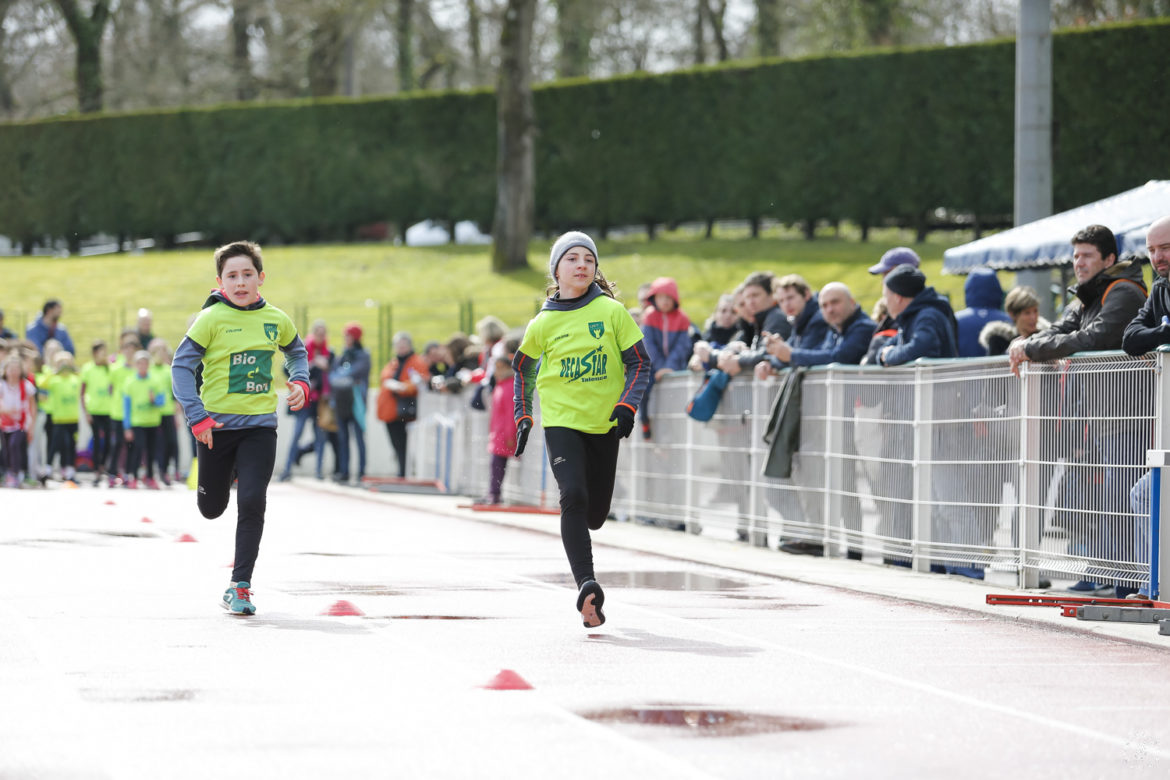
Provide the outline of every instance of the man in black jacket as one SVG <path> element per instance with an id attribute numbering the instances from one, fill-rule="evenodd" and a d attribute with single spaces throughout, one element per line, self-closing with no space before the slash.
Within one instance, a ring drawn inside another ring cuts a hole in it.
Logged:
<path id="1" fill-rule="evenodd" d="M 1071 418 L 1055 421 L 1063 445 L 1070 453 L 1070 467 L 1066 469 L 1064 496 L 1076 496 L 1077 506 L 1057 507 L 1062 510 L 1077 510 L 1070 531 L 1070 550 L 1073 554 L 1105 560 L 1128 560 L 1133 550 L 1132 518 L 1126 513 L 1127 492 L 1133 479 L 1127 466 L 1144 460 L 1144 426 L 1140 420 L 1128 418 L 1115 392 L 1109 392 L 1111 375 L 1071 370 L 1059 376 L 1060 417 Z M 1115 236 L 1106 226 L 1090 225 L 1072 237 L 1074 268 L 1077 284 L 1069 290 L 1074 296 L 1055 325 L 1025 339 L 1017 338 L 1009 348 L 1009 362 L 1014 373 L 1024 361 L 1053 361 L 1078 352 L 1120 349 L 1126 328 L 1146 303 L 1146 289 L 1141 267 L 1130 260 L 1119 261 Z M 1075 591 L 1108 591 L 1115 587 L 1087 577 L 1072 586 Z M 1133 589 L 1121 582 L 1122 591 Z"/>
<path id="2" fill-rule="evenodd" d="M 777 334 L 786 339 L 791 333 L 791 327 L 786 316 L 773 299 L 774 276 L 771 272 L 759 271 L 748 275 L 743 284 L 743 300 L 745 308 L 754 316 L 755 334 L 751 345 L 737 353 L 731 349 L 720 350 L 717 354 L 717 367 L 733 377 L 745 369 L 751 372 L 757 364 L 767 357 L 764 334 Z"/>
<path id="3" fill-rule="evenodd" d="M 1148 299 L 1137 315 L 1126 327 L 1121 347 L 1131 355 L 1142 355 L 1170 342 L 1170 240 L 1170 215 L 1151 223 L 1147 233 L 1147 250 L 1154 273 L 1154 279 Z M 1151 476 L 1148 472 L 1134 485 L 1129 494 L 1130 506 L 1134 516 L 1134 532 L 1136 561 L 1148 563 L 1150 554 L 1149 543 L 1150 485 Z M 1140 596 L 1149 596 L 1149 582 L 1137 591 Z M 1119 585 L 1117 595 L 1130 596 Z"/>

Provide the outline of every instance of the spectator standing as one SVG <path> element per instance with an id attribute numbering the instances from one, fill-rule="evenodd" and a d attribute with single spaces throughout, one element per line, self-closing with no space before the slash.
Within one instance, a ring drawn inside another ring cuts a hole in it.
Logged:
<path id="1" fill-rule="evenodd" d="M 343 333 L 345 348 L 338 358 L 329 377 L 334 406 L 337 415 L 340 456 L 338 483 L 347 483 L 350 478 L 351 439 L 356 447 L 358 455 L 358 467 L 354 478 L 359 485 L 366 473 L 366 451 L 364 434 L 367 415 L 370 354 L 362 345 L 361 340 L 363 334 L 361 326 L 354 321 L 345 326 Z"/>
<path id="2" fill-rule="evenodd" d="M 55 373 L 46 380 L 48 395 L 46 403 L 54 420 L 53 431 L 54 442 L 51 451 L 59 460 L 62 480 L 72 483 L 76 476 L 76 440 L 81 404 L 81 381 L 76 370 L 73 355 L 62 350 L 54 358 Z M 45 464 L 47 469 L 52 469 L 53 463 L 51 456 Z"/>
<path id="3" fill-rule="evenodd" d="M 1004 308 L 1011 321 L 1010 325 L 997 320 L 986 323 L 979 336 L 980 344 L 985 348 L 988 355 L 1006 355 L 1012 341 L 1019 337 L 1027 338 L 1040 331 L 1046 330 L 1051 327 L 1051 323 L 1039 314 L 1039 297 L 1030 286 L 1018 286 L 1009 291 L 1005 299 Z"/>
<path id="4" fill-rule="evenodd" d="M 883 281 L 884 296 L 889 314 L 893 318 L 898 330 L 891 342 L 882 348 L 878 355 L 878 362 L 885 366 L 893 366 L 914 361 L 919 358 L 944 358 L 957 356 L 957 328 L 953 311 L 949 303 L 931 287 L 927 287 L 925 275 L 915 267 L 902 264 L 886 275 Z"/>
<path id="5" fill-rule="evenodd" d="M 1170 216 L 1157 219 L 1147 230 L 1147 251 L 1154 274 L 1154 280 L 1147 300 L 1135 318 L 1127 325 L 1123 336 L 1122 347 L 1129 355 L 1142 355 L 1170 342 L 1170 230 Z M 1148 563 L 1151 555 L 1150 542 L 1150 489 L 1151 475 L 1147 472 L 1129 491 L 1130 508 L 1134 516 L 1134 555 L 1137 562 Z M 1116 592 L 1117 597 L 1129 597 L 1134 591 L 1129 585 L 1118 585 Z M 1148 597 L 1150 593 L 1148 579 L 1136 590 L 1137 595 Z"/>
<path id="6" fill-rule="evenodd" d="M 123 434 L 129 448 L 126 464 L 124 487 L 131 489 L 137 488 L 137 476 L 141 466 L 144 474 L 143 485 L 150 489 L 160 489 L 154 477 L 163 397 L 155 377 L 150 373 L 151 359 L 150 353 L 144 350 L 138 350 L 133 357 L 134 373 L 123 383 Z"/>
<path id="7" fill-rule="evenodd" d="M 36 390 L 32 382 L 26 379 L 21 359 L 16 353 L 11 353 L 0 361 L 0 447 L 5 475 L 5 487 L 18 488 L 23 484 L 28 466 L 27 456 L 31 443 L 37 411 Z"/>
<path id="8" fill-rule="evenodd" d="M 144 308 L 140 308 L 137 312 L 137 324 L 136 335 L 140 349 L 149 351 L 152 343 L 155 337 L 152 331 L 153 317 L 151 310 Z"/>
<path id="9" fill-rule="evenodd" d="M 1076 375 L 1062 378 L 1064 415 L 1097 418 L 1088 424 L 1067 425 L 1072 462 L 1066 470 L 1064 495 L 1076 497 L 1083 519 L 1069 530 L 1074 554 L 1122 561 L 1133 552 L 1132 517 L 1125 517 L 1132 478 L 1126 465 L 1137 466 L 1144 460 L 1145 447 L 1138 445 L 1150 439 L 1143 423 L 1119 415 L 1118 402 L 1097 379 Z M 1147 299 L 1141 267 L 1129 260 L 1118 261 L 1116 239 L 1106 226 L 1090 225 L 1072 237 L 1075 285 L 1069 289 L 1072 298 L 1058 321 L 1047 330 L 1013 341 L 1008 351 L 1010 368 L 1017 374 L 1023 361 L 1055 361 L 1077 352 L 1121 349 L 1126 328 L 1142 309 Z M 1105 584 L 1093 579 L 1083 579 L 1071 586 L 1074 591 L 1098 591 L 1129 587 L 1128 583 Z"/>
<path id="10" fill-rule="evenodd" d="M 109 374 L 111 382 L 110 427 L 110 458 L 107 467 L 109 488 L 124 484 L 124 469 L 123 465 L 127 452 L 125 432 L 129 425 L 124 419 L 125 398 L 123 393 L 127 380 L 134 375 L 134 356 L 137 350 L 137 335 L 130 330 L 122 334 L 120 341 L 120 354 L 110 369 Z"/>
<path id="11" fill-rule="evenodd" d="M 754 370 L 755 365 L 766 359 L 764 334 L 774 334 L 786 339 L 791 333 L 791 326 L 783 312 L 773 299 L 774 285 L 774 274 L 762 271 L 750 274 L 743 283 L 742 306 L 744 312 L 751 315 L 754 336 L 749 347 L 737 353 L 731 346 L 719 351 L 716 366 L 733 377 L 745 369 Z"/>
<path id="12" fill-rule="evenodd" d="M 955 317 L 958 325 L 958 357 L 974 357 L 985 356 L 989 353 L 980 342 L 980 334 L 987 324 L 994 321 L 1010 323 L 1012 318 L 1002 310 L 1004 295 L 995 270 L 987 268 L 976 268 L 969 273 L 964 286 L 966 308 L 956 313 Z"/>
<path id="13" fill-rule="evenodd" d="M 800 275 L 790 274 L 779 279 L 775 285 L 777 302 L 792 326 L 792 333 L 786 340 L 772 333 L 765 340 L 765 347 L 769 353 L 767 359 L 756 365 L 756 376 L 761 379 L 765 378 L 786 365 L 787 361 L 781 360 L 771 345 L 785 344 L 790 348 L 819 348 L 828 336 L 829 327 L 822 316 L 817 296 L 805 280 Z M 787 351 L 777 347 L 780 352 Z"/>
<path id="14" fill-rule="evenodd" d="M 515 454 L 517 429 L 513 414 L 514 382 L 514 372 L 511 366 L 511 358 L 504 356 L 495 358 L 493 371 L 495 383 L 491 396 L 488 451 L 491 456 L 489 492 L 487 499 L 489 504 L 501 504 L 502 485 L 506 472 L 508 459 Z"/>
<path id="15" fill-rule="evenodd" d="M 74 345 L 66 328 L 60 322 L 63 312 L 63 305 L 60 300 L 50 299 L 43 304 L 42 314 L 26 329 L 26 338 L 34 343 L 39 351 L 43 352 L 45 344 L 50 338 L 58 341 L 65 350 L 71 353 L 75 353 Z"/>
<path id="16" fill-rule="evenodd" d="M 381 384 L 377 402 L 377 418 L 385 423 L 392 448 L 396 455 L 399 478 L 405 478 L 407 469 L 407 425 L 416 419 L 419 390 L 429 375 L 429 370 L 424 360 L 413 351 L 413 343 L 410 333 L 401 332 L 394 335 L 395 357 L 384 366 L 380 375 Z"/>
<path id="17" fill-rule="evenodd" d="M 642 435 L 645 440 L 651 438 L 651 422 L 649 411 L 651 392 L 656 381 L 676 371 L 684 371 L 690 358 L 693 344 L 690 336 L 691 322 L 680 308 L 680 298 L 676 281 L 669 277 L 660 277 L 649 285 L 649 304 L 644 311 L 641 326 L 644 345 L 650 360 L 650 376 L 640 409 Z"/>
<path id="18" fill-rule="evenodd" d="M 279 478 L 282 482 L 290 480 L 292 466 L 299 463 L 301 458 L 310 453 L 315 453 L 315 473 L 317 479 L 323 479 L 323 462 L 325 445 L 332 440 L 336 464 L 340 461 L 335 432 L 326 431 L 319 425 L 320 405 L 322 401 L 328 407 L 328 374 L 334 357 L 327 344 L 327 326 L 324 320 L 318 319 L 311 326 L 309 336 L 305 343 L 308 366 L 308 394 L 306 404 L 292 413 L 294 417 L 294 432 L 291 438 L 285 466 Z M 306 426 L 311 426 L 313 438 L 310 443 L 301 445 L 301 437 Z"/>
<path id="19" fill-rule="evenodd" d="M 870 316 L 877 324 L 872 341 L 862 364 L 878 364 L 878 354 L 884 346 L 891 342 L 897 332 L 897 327 L 885 304 L 884 296 L 878 300 Z M 920 265 L 920 259 L 914 250 L 907 247 L 895 247 L 884 253 L 878 263 L 868 268 L 870 274 L 883 276 L 883 278 L 900 265 L 907 265 L 917 269 Z"/>
<path id="20" fill-rule="evenodd" d="M 107 344 L 102 340 L 95 340 L 91 348 L 92 361 L 85 364 L 80 372 L 82 409 L 92 434 L 91 453 L 94 472 L 94 486 L 100 484 L 106 469 L 110 446 L 111 379 Z"/>
<path id="21" fill-rule="evenodd" d="M 160 480 L 167 486 L 180 479 L 179 470 L 178 429 L 180 423 L 175 414 L 176 407 L 170 380 L 171 373 L 172 353 L 166 342 L 158 337 L 149 342 L 149 351 L 152 357 L 150 375 L 162 401 L 159 407 L 160 420 L 158 429 L 157 448 L 157 460 Z"/>

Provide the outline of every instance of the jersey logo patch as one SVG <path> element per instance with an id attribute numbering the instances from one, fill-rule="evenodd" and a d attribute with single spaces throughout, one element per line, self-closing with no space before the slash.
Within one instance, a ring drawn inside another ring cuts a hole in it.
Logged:
<path id="1" fill-rule="evenodd" d="M 275 343 L 278 337 L 279 331 L 278 325 L 274 323 L 264 323 L 264 332 L 266 337 L 270 342 Z"/>
<path id="2" fill-rule="evenodd" d="M 589 322 L 588 327 L 589 333 L 596 339 L 600 339 L 604 334 L 605 330 L 603 322 L 597 321 L 599 322 Z"/>
<path id="3" fill-rule="evenodd" d="M 229 365 L 229 393 L 252 394 L 264 394 L 270 392 L 272 380 L 271 371 L 272 352 L 265 350 L 247 350 L 231 354 Z"/>

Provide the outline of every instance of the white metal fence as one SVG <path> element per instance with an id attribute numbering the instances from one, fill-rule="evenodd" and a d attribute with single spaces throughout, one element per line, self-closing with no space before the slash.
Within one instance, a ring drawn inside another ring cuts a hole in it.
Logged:
<path id="1" fill-rule="evenodd" d="M 700 384 L 698 376 L 678 374 L 657 382 L 649 399 L 653 439 L 643 441 L 638 431 L 622 446 L 613 509 L 618 518 L 775 547 L 780 539 L 822 543 L 828 555 L 910 566 L 921 571 L 945 569 L 1035 588 L 1044 578 L 1060 584 L 1081 580 L 1134 587 L 1149 584 L 1151 573 L 1149 500 L 1133 488 L 1146 473 L 1147 450 L 1164 448 L 1168 402 L 1163 369 L 1170 355 L 1159 353 L 1134 359 L 1119 352 L 1089 353 L 1053 363 L 1026 364 L 1017 378 L 1002 359 L 927 361 L 899 368 L 835 366 L 812 369 L 804 375 L 799 449 L 788 480 L 761 476 L 767 450 L 762 436 L 782 378 L 760 382 L 743 375 L 732 380 L 712 421 L 695 423 L 683 411 Z M 489 476 L 488 413 L 469 408 L 469 395 L 424 394 L 409 434 L 409 475 L 440 481 L 454 493 L 486 495 Z M 557 508 L 558 496 L 538 427 L 522 460 L 510 459 L 502 496 L 509 502 Z M 368 427 L 372 474 L 393 472 L 383 427 Z"/>

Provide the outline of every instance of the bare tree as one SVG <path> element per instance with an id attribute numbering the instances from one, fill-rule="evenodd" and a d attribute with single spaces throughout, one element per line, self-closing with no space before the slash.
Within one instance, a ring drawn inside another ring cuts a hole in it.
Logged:
<path id="1" fill-rule="evenodd" d="M 8 72 L 6 57 L 8 50 L 8 37 L 5 22 L 11 8 L 15 4 L 15 0 L 0 0 L 0 116 L 9 117 L 15 110 L 15 101 Z"/>
<path id="2" fill-rule="evenodd" d="M 467 26 L 470 78 L 471 86 L 477 86 L 483 83 L 482 76 L 483 60 L 481 30 L 481 23 L 482 15 L 479 7 L 478 0 L 466 0 L 467 8 Z"/>
<path id="3" fill-rule="evenodd" d="M 232 13 L 230 21 L 232 48 L 231 64 L 235 87 L 235 98 L 240 101 L 254 100 L 258 94 L 258 89 L 253 71 L 250 50 L 251 39 L 250 29 L 254 22 L 257 9 L 257 0 L 232 0 Z"/>
<path id="4" fill-rule="evenodd" d="M 780 45 L 781 26 L 780 21 L 780 0 L 756 0 L 757 18 L 756 28 L 757 34 L 757 51 L 760 57 L 770 57 L 779 55 L 781 50 Z"/>
<path id="5" fill-rule="evenodd" d="M 725 33 L 725 19 L 728 0 L 702 0 L 702 12 L 710 26 L 715 47 L 718 62 L 726 62 L 730 57 L 727 39 Z"/>
<path id="6" fill-rule="evenodd" d="M 101 43 L 106 23 L 109 17 L 109 0 L 94 0 L 88 14 L 84 13 L 78 0 L 53 0 L 65 20 L 76 46 L 76 67 L 75 76 L 79 108 L 82 113 L 102 111 L 104 88 L 102 78 Z"/>
<path id="7" fill-rule="evenodd" d="M 697 0 L 693 20 L 692 33 L 693 61 L 697 66 L 706 63 L 705 29 L 706 11 L 706 0 Z"/>
<path id="8" fill-rule="evenodd" d="M 405 92 L 415 89 L 416 83 L 415 78 L 413 56 L 413 12 L 414 0 L 397 0 L 397 9 L 395 31 L 395 36 L 397 47 L 397 66 L 399 86 L 399 90 Z"/>
<path id="9" fill-rule="evenodd" d="M 534 160 L 535 122 L 531 81 L 531 49 L 536 0 L 508 0 L 500 41 L 500 65 L 497 93 L 497 199 L 492 231 L 493 240 L 492 255 L 493 270 L 500 271 L 527 267 L 527 250 L 534 223 L 535 164 Z"/>
<path id="10" fill-rule="evenodd" d="M 593 24 L 594 5 L 593 0 L 554 0 L 557 17 L 556 29 L 559 46 L 556 71 L 559 78 L 578 77 L 588 75 Z"/>

